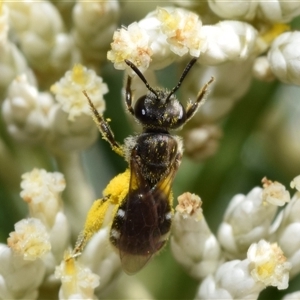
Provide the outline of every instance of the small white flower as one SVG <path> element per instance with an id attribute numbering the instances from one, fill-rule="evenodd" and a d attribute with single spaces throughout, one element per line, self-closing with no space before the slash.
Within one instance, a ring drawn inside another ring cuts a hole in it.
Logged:
<path id="1" fill-rule="evenodd" d="M 51 90 L 55 95 L 56 100 L 60 103 L 63 111 L 69 114 L 68 118 L 70 121 L 74 121 L 76 117 L 80 116 L 82 113 L 90 116 L 90 109 L 86 97 L 81 93 L 85 90 L 93 102 L 100 114 L 105 110 L 105 102 L 102 96 L 107 93 L 108 89 L 107 85 L 103 82 L 102 78 L 98 76 L 93 70 L 90 70 L 85 67 L 81 65 L 75 65 L 71 71 L 67 71 L 64 77 L 60 79 L 60 81 L 55 83 L 51 88 Z"/>
<path id="2" fill-rule="evenodd" d="M 253 277 L 256 281 L 262 282 L 266 286 L 270 286 L 270 285 L 278 287 L 278 289 L 286 289 L 288 286 L 289 275 L 289 271 L 291 268 L 291 263 L 287 261 L 285 256 L 280 248 L 277 244 L 271 244 L 265 241 L 266 240 L 261 240 L 259 243 L 251 245 L 247 253 L 247 257 L 250 262 L 250 272 Z"/>
<path id="3" fill-rule="evenodd" d="M 171 64 L 176 58 L 176 54 L 170 50 L 170 45 L 167 41 L 167 37 L 162 33 L 161 28 L 161 23 L 158 18 L 157 11 L 152 11 L 144 18 L 138 22 L 138 25 L 147 32 L 147 34 L 149 37 L 149 46 L 151 49 L 151 63 L 147 71 L 150 69 L 153 70 L 159 70 L 164 68 Z"/>
<path id="4" fill-rule="evenodd" d="M 61 260 L 65 251 L 69 246 L 70 240 L 70 221 L 67 217 L 64 212 L 60 211 L 56 214 L 53 225 L 48 231 L 49 235 L 51 244 L 51 252 L 53 255 L 55 259 L 55 264 Z M 51 267 L 54 267 L 54 264 L 52 264 Z M 49 266 L 51 264 L 48 264 L 48 268 Z"/>
<path id="5" fill-rule="evenodd" d="M 21 182 L 21 186 L 23 190 L 21 193 L 21 197 L 27 202 L 33 201 L 37 203 L 42 202 L 45 198 L 50 196 L 50 192 L 52 198 L 55 193 L 57 198 L 57 194 L 61 192 L 65 189 L 66 184 L 64 179 L 63 174 L 59 173 L 60 172 L 49 173 L 42 169 L 33 169 L 33 171 L 26 173 L 22 176 L 23 181 Z"/>
<path id="6" fill-rule="evenodd" d="M 64 33 L 64 28 L 62 19 L 56 7 L 51 3 L 47 1 L 40 1 L 36 2 L 32 1 L 7 1 L 7 5 L 10 10 L 10 23 L 13 31 L 22 51 L 31 65 L 37 70 L 41 72 L 47 72 L 48 77 L 53 70 L 61 71 L 69 67 L 72 56 L 71 54 L 74 47 L 69 35 Z"/>
<path id="7" fill-rule="evenodd" d="M 159 7 L 157 10 L 157 17 L 161 24 L 160 26 L 162 33 L 166 35 L 167 41 L 170 45 L 170 49 L 177 55 L 182 56 L 189 52 L 191 56 L 198 57 L 200 56 L 200 53 L 204 51 L 206 47 L 206 41 L 205 37 L 202 33 L 202 23 L 197 14 L 185 10 L 180 8 L 174 9 L 167 9 Z"/>
<path id="8" fill-rule="evenodd" d="M 284 205 L 290 201 L 290 194 L 282 184 L 276 181 L 272 182 L 265 177 L 262 179 L 263 187 L 262 198 L 263 202 L 279 206 L 283 206 Z"/>
<path id="9" fill-rule="evenodd" d="M 116 30 L 119 13 L 120 11 L 119 2 L 114 0 L 115 1 L 77 1 L 73 9 L 73 17 L 74 25 L 73 34 L 75 41 L 81 52 L 81 56 L 88 62 L 98 63 L 106 59 L 106 53 L 109 47 L 113 33 Z"/>
<path id="10" fill-rule="evenodd" d="M 222 136 L 222 132 L 220 128 L 216 125 L 211 124 L 204 125 L 192 128 L 188 128 L 187 130 L 183 130 L 183 134 L 185 150 L 185 154 L 190 156 L 195 160 L 203 160 L 215 154 L 217 150 L 219 145 L 219 141 Z"/>
<path id="11" fill-rule="evenodd" d="M 183 194 L 178 197 L 178 204 L 175 209 L 184 219 L 190 217 L 198 221 L 203 217 L 202 212 L 202 207 L 201 209 L 202 202 L 199 196 L 188 192 Z"/>
<path id="12" fill-rule="evenodd" d="M 297 291 L 286 295 L 281 299 L 283 300 L 296 300 L 300 299 L 300 291 Z"/>
<path id="13" fill-rule="evenodd" d="M 269 82 L 274 80 L 275 78 L 275 77 L 271 70 L 269 62 L 266 56 L 260 56 L 255 59 L 252 72 L 253 72 L 253 76 L 259 80 Z"/>
<path id="14" fill-rule="evenodd" d="M 277 211 L 277 206 L 273 205 L 264 205 L 262 197 L 262 188 L 256 187 L 249 192 L 246 196 L 242 195 L 237 195 L 233 197 L 225 213 L 223 222 L 221 224 L 218 231 L 218 238 L 225 251 L 226 255 L 231 258 L 241 258 L 245 256 L 247 250 L 252 243 L 267 237 L 271 223 Z"/>
<path id="15" fill-rule="evenodd" d="M 87 268 L 83 266 L 77 261 L 67 252 L 64 259 L 61 263 L 56 269 L 55 273 L 55 277 L 60 279 L 62 283 L 59 294 L 59 299 L 94 299 L 94 289 L 99 285 L 100 281 L 99 276 L 93 273 Z"/>
<path id="16" fill-rule="evenodd" d="M 28 203 L 30 211 L 31 216 L 41 219 L 45 224 L 51 228 L 53 226 L 56 216 L 56 215 L 61 208 L 61 204 L 60 193 L 64 190 L 66 185 L 65 180 L 63 174 L 58 172 L 50 173 L 45 170 L 41 169 L 34 169 L 30 172 L 26 173 L 22 175 L 22 179 L 21 186 L 22 190 L 20 194 L 24 201 Z"/>
<path id="17" fill-rule="evenodd" d="M 210 275 L 204 279 L 200 285 L 196 299 L 228 299 L 232 300 L 237 299 L 257 299 L 259 294 L 266 286 L 260 282 L 256 282 L 252 277 L 249 272 L 249 259 L 241 260 L 234 260 L 226 262 L 219 266 L 217 270 L 214 274 Z"/>
<path id="18" fill-rule="evenodd" d="M 22 256 L 18 255 L 10 248 L 6 245 L 0 243 L 0 299 L 38 299 L 38 289 L 44 279 L 46 269 L 44 263 L 41 259 L 31 260 L 24 260 Z"/>
<path id="19" fill-rule="evenodd" d="M 256 44 L 257 32 L 255 28 L 248 23 L 237 21 L 223 21 L 213 25 L 206 25 L 202 27 L 202 31 L 206 38 L 207 42 L 207 47 L 200 57 L 198 62 L 209 65 L 214 65 L 234 60 L 245 60 L 251 56 L 256 50 Z"/>
<path id="20" fill-rule="evenodd" d="M 176 213 L 173 222 L 171 242 L 171 246 L 172 252 L 175 258 L 187 271 L 190 275 L 199 280 L 202 279 L 209 274 L 215 271 L 215 270 L 222 260 L 221 250 L 216 238 L 210 230 L 202 214 L 201 203 L 202 205 L 201 199 L 196 195 L 189 193 L 185 193 L 178 197 L 178 201 L 179 203 L 176 208 Z"/>
<path id="21" fill-rule="evenodd" d="M 28 31 L 45 34 L 47 37 L 58 31 L 62 30 L 63 24 L 61 17 L 58 12 L 56 8 L 52 3 L 44 2 L 44 1 L 36 3 L 32 1 L 21 2 L 9 1 L 5 1 L 10 10 L 10 20 L 13 28 L 17 34 L 21 34 Z M 19 37 L 22 38 L 22 36 Z"/>
<path id="22" fill-rule="evenodd" d="M 15 231 L 10 233 L 10 236 L 7 240 L 8 246 L 16 253 L 23 256 L 24 260 L 35 260 L 41 257 L 45 254 L 51 250 L 51 246 L 48 234 L 45 227 L 39 219 L 31 218 L 29 219 L 25 219 L 20 221 L 15 224 Z"/>
<path id="23" fill-rule="evenodd" d="M 293 18 L 297 17 L 300 13 L 300 3 L 297 1 L 288 1 L 284 0 L 270 1 L 261 0 L 259 1 L 259 5 L 257 8 L 257 13 L 258 17 L 265 21 L 268 21 L 272 23 L 286 23 L 292 21 Z"/>
<path id="24" fill-rule="evenodd" d="M 292 84 L 300 85 L 300 61 L 299 57 L 300 47 L 300 34 L 299 30 L 294 32 L 286 32 L 277 37 L 272 44 L 270 49 L 268 53 L 268 58 L 270 65 L 270 67 L 275 76 L 281 81 L 285 83 Z"/>
<path id="25" fill-rule="evenodd" d="M 34 142 L 35 143 L 43 140 L 50 126 L 49 113 L 54 103 L 51 95 L 47 93 L 39 93 L 36 87 L 29 83 L 27 76 L 24 74 L 17 77 L 10 85 L 8 90 L 7 97 L 3 103 L 2 108 L 2 113 L 9 132 L 14 138 L 20 141 Z"/>
<path id="26" fill-rule="evenodd" d="M 90 240 L 85 247 L 83 252 L 78 260 L 81 264 L 89 268 L 94 273 L 99 275 L 101 279 L 101 285 L 98 289 L 103 290 L 110 284 L 114 281 L 116 276 L 121 270 L 121 262 L 118 253 L 114 250 L 109 242 L 109 234 L 110 226 L 107 226 L 100 229 Z"/>
<path id="27" fill-rule="evenodd" d="M 127 66 L 124 60 L 127 59 L 133 63 L 142 71 L 147 69 L 151 61 L 152 51 L 149 44 L 149 37 L 146 31 L 139 26 L 138 23 L 134 22 L 127 27 L 129 28 L 122 28 L 115 32 L 113 36 L 113 41 L 111 45 L 112 50 L 108 51 L 107 58 L 114 63 L 114 67 L 121 70 L 125 69 Z"/>
<path id="28" fill-rule="evenodd" d="M 297 191 L 289 203 L 286 206 L 279 214 L 274 222 L 270 237 L 273 241 L 278 243 L 288 259 L 292 266 L 290 273 L 290 277 L 293 277 L 297 274 L 299 274 L 300 268 L 300 238 L 299 234 L 300 228 L 300 201 L 299 194 Z"/>
<path id="29" fill-rule="evenodd" d="M 257 8 L 259 4 L 259 1 L 229 1 L 231 2 L 216 0 L 208 0 L 209 7 L 211 8 L 214 13 L 224 18 L 231 19 L 240 19 L 242 18 L 246 20 L 250 20 L 254 18 L 256 11 Z"/>
<path id="30" fill-rule="evenodd" d="M 297 176 L 292 180 L 290 184 L 291 188 L 296 188 L 298 192 L 299 190 L 300 192 L 300 175 Z"/>
<path id="31" fill-rule="evenodd" d="M 270 1 L 261 0 L 255 1 L 242 1 L 234 0 L 229 2 L 221 0 L 209 0 L 208 3 L 213 12 L 222 17 L 228 19 L 235 19 L 252 20 L 256 18 L 264 21 L 265 22 L 289 22 L 300 13 L 300 7 L 299 2 L 295 1 L 284 1 L 286 0 Z"/>

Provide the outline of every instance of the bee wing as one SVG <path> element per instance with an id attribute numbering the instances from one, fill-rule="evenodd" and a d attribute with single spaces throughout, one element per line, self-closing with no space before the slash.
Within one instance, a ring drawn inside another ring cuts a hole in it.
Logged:
<path id="1" fill-rule="evenodd" d="M 127 248 L 133 249 L 129 252 L 126 250 L 119 247 L 121 261 L 123 270 L 129 275 L 133 275 L 144 267 L 150 259 L 154 252 L 150 251 L 148 253 L 138 254 L 140 248 L 139 239 L 135 237 L 129 240 L 127 235 L 121 233 L 119 241 L 119 245 L 131 243 Z M 132 209 L 133 205 L 133 201 L 136 201 L 138 194 L 143 195 L 143 197 L 147 197 L 152 203 L 153 199 L 151 192 L 151 189 L 146 182 L 143 176 L 139 165 L 137 161 L 131 158 L 130 169 L 131 173 L 130 177 L 129 190 L 127 197 L 126 206 L 125 210 L 128 214 Z M 150 209 L 147 217 L 152 220 L 148 220 L 149 224 L 155 222 L 155 217 L 153 217 Z M 132 214 L 135 219 L 140 216 L 138 211 Z M 123 224 L 125 227 L 128 223 L 128 222 Z M 147 205 L 149 201 L 145 202 L 146 206 Z"/>
<path id="2" fill-rule="evenodd" d="M 148 262 L 152 256 L 152 253 L 150 256 L 150 254 L 145 256 L 143 255 L 134 255 L 122 252 L 119 253 L 124 255 L 121 256 L 121 261 L 123 270 L 126 274 L 131 275 L 133 275 L 140 271 Z"/>
<path id="3" fill-rule="evenodd" d="M 134 274 L 143 268 L 154 254 L 161 249 L 165 243 L 168 236 L 171 224 L 171 215 L 170 198 L 172 183 L 178 168 L 172 167 L 170 170 L 154 187 L 149 187 L 142 175 L 140 167 L 137 161 L 132 159 L 131 162 L 131 172 L 130 185 L 125 208 L 128 220 L 124 222 L 119 241 L 119 248 L 121 261 L 123 269 L 127 274 Z M 123 235 L 122 232 L 127 232 Z"/>

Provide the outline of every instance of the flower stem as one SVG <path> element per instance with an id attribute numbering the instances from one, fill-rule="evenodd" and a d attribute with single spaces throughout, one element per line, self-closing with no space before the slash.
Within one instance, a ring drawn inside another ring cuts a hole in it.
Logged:
<path id="1" fill-rule="evenodd" d="M 68 153 L 64 153 L 56 154 L 56 159 L 58 166 L 59 171 L 61 171 L 65 176 L 67 185 L 64 194 L 63 193 L 64 202 L 67 207 L 65 211 L 70 222 L 72 230 L 71 234 L 73 238 L 77 238 L 78 232 L 82 230 L 87 212 L 90 207 L 92 202 L 95 198 L 95 196 L 91 186 L 88 182 L 84 170 L 79 152 L 72 152 Z"/>

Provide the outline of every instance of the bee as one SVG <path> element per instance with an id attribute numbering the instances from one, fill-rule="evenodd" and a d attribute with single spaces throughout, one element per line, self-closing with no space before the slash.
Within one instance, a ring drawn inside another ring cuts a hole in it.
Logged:
<path id="1" fill-rule="evenodd" d="M 171 130 L 179 129 L 194 116 L 208 89 L 209 84 L 213 81 L 213 77 L 207 82 L 199 92 L 195 102 L 188 102 L 186 109 L 176 97 L 175 93 L 179 88 L 197 59 L 193 58 L 186 66 L 176 86 L 170 90 L 151 87 L 139 69 L 129 59 L 124 62 L 131 68 L 147 87 L 148 93 L 139 98 L 133 107 L 133 97 L 131 88 L 132 76 L 127 77 L 125 96 L 125 101 L 128 111 L 142 126 L 142 133 L 126 138 L 123 145 L 119 144 L 115 139 L 114 135 L 107 121 L 98 112 L 86 92 L 84 91 L 89 103 L 94 121 L 97 125 L 102 136 L 116 153 L 124 157 L 130 167 L 125 172 L 113 178 L 104 191 L 103 198 L 95 201 L 88 214 L 83 232 L 80 234 L 74 249 L 74 255 L 80 255 L 86 243 L 103 225 L 105 215 L 110 204 L 114 204 L 113 219 L 111 226 L 109 237 L 110 242 L 119 252 L 121 263 L 124 271 L 131 275 L 143 268 L 153 255 L 159 251 L 165 244 L 169 236 L 173 214 L 172 205 L 173 200 L 172 189 L 172 184 L 182 159 L 183 147 L 181 138 L 170 133 Z"/>

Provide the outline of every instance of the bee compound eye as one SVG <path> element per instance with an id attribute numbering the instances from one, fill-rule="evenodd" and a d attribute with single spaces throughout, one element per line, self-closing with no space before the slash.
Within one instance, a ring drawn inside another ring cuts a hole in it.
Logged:
<path id="1" fill-rule="evenodd" d="M 166 121 L 168 124 L 168 128 L 171 129 L 176 129 L 183 125 L 185 123 L 186 119 L 186 112 L 184 108 L 180 102 L 176 100 L 175 101 L 170 103 L 166 109 L 166 116 L 168 116 L 168 120 Z"/>
<path id="2" fill-rule="evenodd" d="M 140 97 L 137 101 L 134 108 L 134 113 L 136 118 L 144 125 L 150 124 L 154 122 L 157 118 L 157 116 L 153 105 L 147 101 L 147 95 Z"/>

